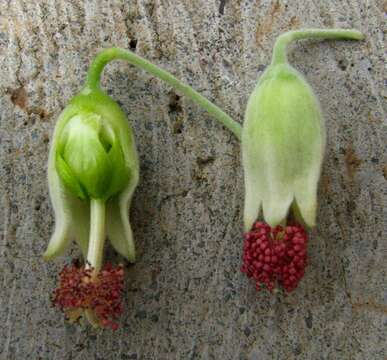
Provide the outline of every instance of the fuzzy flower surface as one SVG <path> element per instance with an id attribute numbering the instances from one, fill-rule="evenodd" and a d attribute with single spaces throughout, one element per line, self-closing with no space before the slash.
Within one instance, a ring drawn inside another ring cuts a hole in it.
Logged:
<path id="1" fill-rule="evenodd" d="M 290 209 L 292 209 L 299 222 L 310 227 L 316 226 L 317 190 L 324 154 L 326 139 L 326 130 L 318 99 L 302 74 L 288 63 L 286 52 L 287 45 L 294 40 L 311 38 L 328 39 L 346 39 L 359 40 L 363 38 L 362 34 L 355 30 L 329 29 L 305 29 L 285 33 L 278 37 L 274 47 L 272 61 L 259 80 L 248 101 L 242 133 L 242 155 L 245 183 L 245 196 L 244 219 L 245 231 L 249 231 L 261 213 L 266 223 L 273 227 L 286 221 Z"/>
<path id="2" fill-rule="evenodd" d="M 278 38 L 274 47 L 272 61 L 259 80 L 247 104 L 241 142 L 245 185 L 244 225 L 245 231 L 242 272 L 255 280 L 257 290 L 264 288 L 271 290 L 281 287 L 287 292 L 294 290 L 304 275 L 307 262 L 307 234 L 304 228 L 312 228 L 316 225 L 317 191 L 326 143 L 326 130 L 319 102 L 311 87 L 300 72 L 287 62 L 286 47 L 293 40 L 310 38 L 362 40 L 362 34 L 355 30 L 329 29 L 307 29 L 288 32 Z M 295 223 L 288 222 L 289 216 L 295 219 Z M 265 221 L 259 222 L 260 216 Z"/>
<path id="3" fill-rule="evenodd" d="M 324 153 L 326 133 L 318 101 L 311 88 L 299 72 L 287 64 L 280 64 L 268 68 L 260 80 L 248 103 L 242 135 L 242 152 L 245 175 L 245 202 L 244 219 L 246 231 L 250 229 L 260 214 L 262 208 L 264 220 L 271 226 L 276 226 L 285 220 L 292 205 L 297 208 L 304 223 L 311 227 L 315 225 L 317 202 L 317 187 Z"/>

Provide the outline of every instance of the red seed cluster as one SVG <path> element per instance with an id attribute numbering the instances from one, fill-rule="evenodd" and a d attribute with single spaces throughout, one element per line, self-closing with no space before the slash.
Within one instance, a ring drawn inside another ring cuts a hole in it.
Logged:
<path id="1" fill-rule="evenodd" d="M 93 310 L 100 323 L 101 327 L 110 327 L 114 330 L 118 328 L 118 324 L 114 322 L 122 312 L 123 308 L 122 303 L 122 295 L 124 283 L 124 271 L 122 266 L 114 267 L 110 264 L 105 265 L 101 271 L 95 275 L 93 273 L 93 268 L 74 265 L 64 267 L 60 274 L 60 282 L 59 287 L 53 292 L 53 303 L 69 316 L 74 318 L 82 315 L 83 310 L 89 309 Z"/>
<path id="2" fill-rule="evenodd" d="M 257 290 L 261 290 L 263 285 L 270 291 L 280 284 L 288 293 L 295 289 L 302 278 L 304 274 L 305 267 L 307 263 L 307 235 L 304 229 L 299 225 L 290 225 L 285 227 L 279 226 L 272 228 L 268 225 L 262 222 L 256 222 L 251 231 L 245 234 L 243 253 L 243 264 L 240 270 L 249 277 L 254 278 Z"/>

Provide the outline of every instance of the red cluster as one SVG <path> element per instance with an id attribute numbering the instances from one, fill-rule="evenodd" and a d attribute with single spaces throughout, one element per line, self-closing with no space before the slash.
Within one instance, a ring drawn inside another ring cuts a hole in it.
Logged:
<path id="1" fill-rule="evenodd" d="M 243 263 L 241 271 L 247 274 L 248 277 L 253 277 L 256 283 L 256 289 L 260 290 L 264 284 L 268 290 L 272 291 L 278 283 L 288 292 L 294 290 L 303 276 L 307 260 L 307 235 L 304 229 L 298 224 L 284 227 L 280 226 L 273 228 L 262 222 L 256 222 L 251 231 L 245 234 L 243 253 Z"/>
<path id="2" fill-rule="evenodd" d="M 114 322 L 122 312 L 123 308 L 122 303 L 122 295 L 124 283 L 124 271 L 122 266 L 114 267 L 110 264 L 105 265 L 99 273 L 94 275 L 91 267 L 73 265 L 64 267 L 60 274 L 60 283 L 58 288 L 54 291 L 53 298 L 53 303 L 62 310 L 70 317 L 80 317 L 85 309 L 92 309 L 99 321 L 101 327 L 110 327 L 114 330 L 118 328 L 118 324 Z"/>

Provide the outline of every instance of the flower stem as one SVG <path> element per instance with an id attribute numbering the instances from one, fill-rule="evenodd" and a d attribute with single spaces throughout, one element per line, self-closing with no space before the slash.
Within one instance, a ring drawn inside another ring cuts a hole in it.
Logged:
<path id="1" fill-rule="evenodd" d="M 290 31 L 280 35 L 277 39 L 273 50 L 272 65 L 282 64 L 287 63 L 286 46 L 291 42 L 295 40 L 306 39 L 320 39 L 343 40 L 360 40 L 364 38 L 363 34 L 356 30 L 332 29 L 304 29 L 302 30 Z"/>
<path id="2" fill-rule="evenodd" d="M 156 76 L 170 85 L 191 99 L 207 111 L 217 120 L 229 129 L 240 141 L 241 137 L 241 125 L 234 120 L 219 108 L 188 85 L 183 83 L 171 74 L 132 52 L 118 48 L 110 48 L 102 51 L 97 55 L 90 66 L 87 76 L 86 85 L 92 89 L 98 89 L 100 81 L 101 74 L 104 68 L 110 61 L 118 59 L 124 60 L 135 66 L 144 70 Z"/>
<path id="3" fill-rule="evenodd" d="M 90 199 L 90 231 L 88 252 L 87 257 L 87 261 L 89 266 L 94 268 L 94 272 L 95 274 L 99 272 L 102 266 L 104 244 L 106 236 L 105 229 L 105 201 L 100 199 Z"/>

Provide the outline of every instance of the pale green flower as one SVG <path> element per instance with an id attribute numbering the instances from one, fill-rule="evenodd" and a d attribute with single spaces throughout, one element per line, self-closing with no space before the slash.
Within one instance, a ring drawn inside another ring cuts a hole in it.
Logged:
<path id="1" fill-rule="evenodd" d="M 323 118 L 318 100 L 303 76 L 286 61 L 286 46 L 291 40 L 306 38 L 361 39 L 363 35 L 353 30 L 301 30 L 283 34 L 278 38 L 274 50 L 272 62 L 260 79 L 248 102 L 242 134 L 242 152 L 245 182 L 245 197 L 244 220 L 245 230 L 249 231 L 259 216 L 262 208 L 264 219 L 271 227 L 285 222 L 291 206 L 298 220 L 311 228 L 315 225 L 317 202 L 317 190 L 324 153 L 326 133 Z"/>

